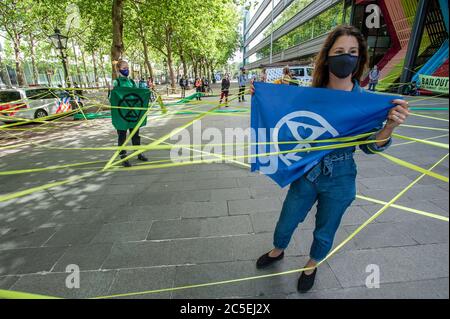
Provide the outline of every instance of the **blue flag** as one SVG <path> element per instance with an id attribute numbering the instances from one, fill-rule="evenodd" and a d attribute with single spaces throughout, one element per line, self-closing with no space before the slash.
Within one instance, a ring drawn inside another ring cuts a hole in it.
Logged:
<path id="1" fill-rule="evenodd" d="M 380 128 L 387 117 L 389 110 L 394 107 L 391 101 L 399 97 L 385 94 L 371 93 L 358 88 L 351 92 L 329 89 L 291 86 L 254 82 L 255 90 L 251 103 L 251 129 L 252 143 L 261 143 L 256 146 L 252 146 L 252 154 L 261 154 L 276 153 L 299 149 L 328 145 L 335 143 L 308 143 L 308 141 L 317 141 L 342 137 L 347 137 L 370 132 Z M 323 150 L 321 151 L 293 152 L 281 154 L 252 157 L 251 171 L 258 170 L 267 175 L 283 188 L 303 175 L 316 164 L 326 155 L 335 150 Z"/>

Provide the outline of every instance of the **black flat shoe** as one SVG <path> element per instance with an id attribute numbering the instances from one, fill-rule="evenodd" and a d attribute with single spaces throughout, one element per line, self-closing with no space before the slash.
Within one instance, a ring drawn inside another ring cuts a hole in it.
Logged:
<path id="1" fill-rule="evenodd" d="M 144 155 L 140 154 L 138 156 L 138 160 L 146 162 L 148 161 L 148 157 L 147 159 Z"/>
<path id="2" fill-rule="evenodd" d="M 127 160 L 124 161 L 120 164 L 124 167 L 130 167 L 132 166 L 130 162 Z M 127 157 L 127 155 L 125 154 L 123 155 L 121 155 L 120 158 L 123 159 Z"/>
<path id="3" fill-rule="evenodd" d="M 317 271 L 317 267 L 312 274 L 308 275 L 306 275 L 303 271 L 298 281 L 298 285 L 297 288 L 300 293 L 305 293 L 310 290 L 313 286 L 314 284 L 315 278 Z"/>
<path id="4" fill-rule="evenodd" d="M 279 256 L 275 257 L 270 257 L 269 254 L 270 252 L 267 253 L 258 258 L 256 265 L 257 268 L 260 269 L 265 268 L 277 261 L 282 259 L 284 256 L 284 252 L 282 252 Z"/>

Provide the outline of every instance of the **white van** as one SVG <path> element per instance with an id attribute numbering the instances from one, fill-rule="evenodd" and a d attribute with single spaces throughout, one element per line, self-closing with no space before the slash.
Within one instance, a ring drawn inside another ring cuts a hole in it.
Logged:
<path id="1" fill-rule="evenodd" d="M 292 75 L 294 79 L 299 81 L 299 85 L 302 86 L 310 86 L 312 83 L 313 75 L 313 71 L 314 71 L 313 67 L 307 66 L 292 66 L 294 67 L 290 67 L 290 70 Z"/>
<path id="2" fill-rule="evenodd" d="M 309 66 L 290 66 L 289 68 L 294 79 L 298 81 L 300 86 L 310 86 L 312 82 L 313 67 Z M 283 67 L 269 67 L 266 69 L 267 79 L 268 82 L 272 82 L 281 79 L 283 74 Z"/>

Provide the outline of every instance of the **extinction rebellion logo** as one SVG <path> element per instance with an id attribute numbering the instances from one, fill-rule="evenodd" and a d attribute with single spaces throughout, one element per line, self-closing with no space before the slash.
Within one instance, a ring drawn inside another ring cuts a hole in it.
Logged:
<path id="1" fill-rule="evenodd" d="M 312 147 L 309 143 L 305 142 L 319 139 L 321 136 L 326 138 L 325 134 L 331 134 L 330 138 L 339 136 L 338 131 L 331 126 L 328 121 L 321 116 L 315 113 L 306 111 L 296 111 L 288 114 L 282 118 L 280 120 L 274 128 L 272 139 L 275 144 L 275 148 L 276 152 L 298 149 L 299 150 Z M 280 159 L 288 166 L 304 158 L 296 153 L 279 154 Z M 295 140 L 301 142 L 291 149 L 292 144 L 282 145 L 278 142 L 287 140 Z"/>
<path id="2" fill-rule="evenodd" d="M 143 112 L 144 102 L 140 96 L 134 93 L 131 93 L 126 95 L 121 99 L 119 103 L 123 108 L 119 108 L 119 115 L 125 120 L 129 122 L 137 122 L 140 118 Z"/>

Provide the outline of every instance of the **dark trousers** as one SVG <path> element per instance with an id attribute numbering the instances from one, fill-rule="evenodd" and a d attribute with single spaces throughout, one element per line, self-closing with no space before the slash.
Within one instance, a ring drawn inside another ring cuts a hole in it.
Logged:
<path id="1" fill-rule="evenodd" d="M 185 87 L 181 87 L 181 98 L 185 98 L 185 91 L 186 91 Z"/>
<path id="2" fill-rule="evenodd" d="M 196 90 L 197 95 L 196 98 L 197 100 L 201 100 L 201 87 L 197 87 Z"/>
<path id="3" fill-rule="evenodd" d="M 242 98 L 242 101 L 245 101 L 244 96 L 245 88 L 247 87 L 243 86 L 240 86 L 239 89 L 239 93 L 238 98 L 240 102 Z"/>
<path id="4" fill-rule="evenodd" d="M 127 131 L 125 130 L 117 130 L 118 136 L 118 146 L 122 146 L 124 143 L 127 137 Z M 132 138 L 132 145 L 140 145 L 140 143 L 139 128 Z M 124 155 L 127 153 L 126 150 L 122 150 L 120 153 L 120 155 Z M 131 133 L 133 129 L 131 128 L 130 127 L 129 131 L 131 135 Z"/>

